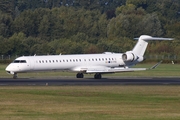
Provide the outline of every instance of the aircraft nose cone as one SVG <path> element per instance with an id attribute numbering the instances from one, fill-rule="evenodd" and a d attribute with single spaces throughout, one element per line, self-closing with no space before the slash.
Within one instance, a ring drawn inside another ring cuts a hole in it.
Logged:
<path id="1" fill-rule="evenodd" d="M 6 71 L 10 71 L 10 66 L 8 65 L 5 69 Z"/>
<path id="2" fill-rule="evenodd" d="M 13 69 L 11 64 L 7 66 L 5 70 L 9 73 L 12 74 L 13 73 Z"/>

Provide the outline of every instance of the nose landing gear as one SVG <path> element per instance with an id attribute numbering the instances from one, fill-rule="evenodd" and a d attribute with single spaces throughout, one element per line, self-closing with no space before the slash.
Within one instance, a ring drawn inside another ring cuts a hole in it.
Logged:
<path id="1" fill-rule="evenodd" d="M 17 73 L 14 73 L 13 75 L 13 79 L 17 79 L 18 78 Z"/>

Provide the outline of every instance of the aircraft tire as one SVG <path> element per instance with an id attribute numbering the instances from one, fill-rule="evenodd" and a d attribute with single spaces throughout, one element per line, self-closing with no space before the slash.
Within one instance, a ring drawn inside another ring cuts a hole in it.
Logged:
<path id="1" fill-rule="evenodd" d="M 83 73 L 77 73 L 76 78 L 83 78 L 84 77 Z"/>
<path id="2" fill-rule="evenodd" d="M 96 73 L 94 76 L 95 79 L 101 79 L 102 77 L 100 73 Z"/>
<path id="3" fill-rule="evenodd" d="M 18 78 L 17 73 L 14 73 L 13 78 L 13 79 L 17 79 Z"/>

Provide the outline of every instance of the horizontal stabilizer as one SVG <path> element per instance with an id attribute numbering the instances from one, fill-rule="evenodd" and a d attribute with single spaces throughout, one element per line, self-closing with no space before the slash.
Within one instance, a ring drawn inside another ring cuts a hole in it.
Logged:
<path id="1" fill-rule="evenodd" d="M 154 40 L 173 40 L 173 38 L 166 38 L 158 37 L 154 37 L 146 35 L 142 35 L 138 38 L 133 38 L 136 40 L 137 40 L 141 39 L 145 41 Z"/>

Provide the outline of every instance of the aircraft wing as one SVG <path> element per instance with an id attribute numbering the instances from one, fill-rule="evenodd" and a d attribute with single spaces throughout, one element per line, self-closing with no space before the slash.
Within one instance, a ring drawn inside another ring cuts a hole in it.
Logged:
<path id="1" fill-rule="evenodd" d="M 140 71 L 147 70 L 147 68 L 131 68 L 117 67 L 114 68 L 101 66 L 91 66 L 87 67 L 86 65 L 86 67 L 80 66 L 82 67 L 77 67 L 71 70 L 75 72 L 80 72 L 89 74 L 98 73 L 105 73 L 103 74 L 108 73 L 123 72 L 127 72 Z"/>
<path id="2" fill-rule="evenodd" d="M 97 73 L 103 73 L 101 74 L 105 73 L 103 74 L 109 73 L 124 72 L 129 72 L 138 71 L 142 71 L 154 69 L 160 64 L 163 62 L 161 61 L 159 62 L 151 67 L 152 68 L 125 68 L 119 67 L 113 68 L 105 67 L 97 68 L 99 67 L 87 69 L 86 72 L 86 73 L 90 74 Z"/>
<path id="3" fill-rule="evenodd" d="M 90 74 L 95 73 L 105 73 L 103 74 L 107 73 L 111 73 L 122 72 L 128 72 L 139 71 L 143 71 L 148 69 L 146 68 L 109 68 L 101 69 L 95 68 L 97 69 L 92 69 L 88 70 L 90 69 L 86 70 L 86 73 Z"/>

